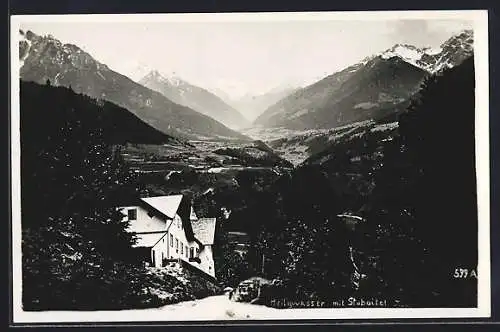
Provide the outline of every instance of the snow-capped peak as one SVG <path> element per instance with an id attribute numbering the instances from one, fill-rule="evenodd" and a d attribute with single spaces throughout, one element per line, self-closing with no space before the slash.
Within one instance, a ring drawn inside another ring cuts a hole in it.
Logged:
<path id="1" fill-rule="evenodd" d="M 429 47 L 421 48 L 406 44 L 396 44 L 391 48 L 378 54 L 381 58 L 386 59 L 397 57 L 415 66 L 425 70 L 431 73 L 435 73 L 445 68 L 450 68 L 461 62 L 465 58 L 473 54 L 473 34 L 472 30 L 464 30 L 448 39 L 439 47 L 433 48 Z"/>
<path id="2" fill-rule="evenodd" d="M 436 55 L 442 52 L 444 50 L 440 47 L 436 47 L 432 48 L 431 47 L 427 47 L 422 49 L 423 50 L 425 54 L 432 55 Z"/>
<path id="3" fill-rule="evenodd" d="M 89 70 L 110 70 L 107 66 L 94 59 L 91 55 L 87 53 L 82 49 L 72 44 L 62 42 L 50 34 L 44 35 L 38 35 L 29 30 L 25 31 L 19 30 L 19 57 L 21 69 L 24 65 L 24 63 L 29 62 L 34 59 L 38 62 L 48 65 L 56 65 L 62 67 L 61 72 L 70 68 L 75 68 Z M 36 55 L 36 57 L 31 57 L 31 55 Z"/>
<path id="4" fill-rule="evenodd" d="M 166 84 L 177 87 L 186 84 L 183 80 L 174 73 L 170 75 L 166 75 L 161 73 L 157 70 L 152 70 L 149 74 L 144 77 L 144 80 L 154 80 L 158 82 Z"/>
<path id="5" fill-rule="evenodd" d="M 168 82 L 171 85 L 175 86 L 179 86 L 184 84 L 184 81 L 179 77 L 174 74 L 172 75 L 170 75 L 165 78 Z"/>
<path id="6" fill-rule="evenodd" d="M 412 45 L 402 44 L 397 44 L 389 49 L 383 52 L 380 56 L 384 59 L 395 57 L 399 57 L 406 61 L 411 63 L 415 63 L 423 57 L 421 56 L 425 53 L 423 50 L 416 47 Z"/>

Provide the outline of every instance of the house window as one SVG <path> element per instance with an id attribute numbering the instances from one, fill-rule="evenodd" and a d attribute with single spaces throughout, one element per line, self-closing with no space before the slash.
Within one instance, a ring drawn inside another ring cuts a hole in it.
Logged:
<path id="1" fill-rule="evenodd" d="M 194 248 L 190 248 L 189 255 L 190 258 L 194 258 Z"/>
<path id="2" fill-rule="evenodd" d="M 181 249 L 181 255 L 185 254 L 184 253 L 184 246 L 182 242 L 180 247 Z"/>
<path id="3" fill-rule="evenodd" d="M 135 209 L 129 209 L 128 212 L 128 219 L 131 220 L 137 220 L 137 210 Z"/>
<path id="4" fill-rule="evenodd" d="M 155 252 L 156 251 L 152 250 L 152 260 L 151 262 L 153 267 L 154 267 L 156 266 L 155 261 Z"/>
<path id="5" fill-rule="evenodd" d="M 170 234 L 170 242 L 172 248 L 173 246 L 173 236 L 174 235 Z"/>
<path id="6" fill-rule="evenodd" d="M 178 253 L 179 249 L 179 242 L 177 238 L 176 239 L 176 253 Z"/>
<path id="7" fill-rule="evenodd" d="M 185 246 L 185 253 L 187 259 L 188 257 L 188 246 Z"/>

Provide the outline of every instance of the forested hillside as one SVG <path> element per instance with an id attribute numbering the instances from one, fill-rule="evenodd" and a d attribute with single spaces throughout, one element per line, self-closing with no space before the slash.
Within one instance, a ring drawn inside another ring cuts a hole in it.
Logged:
<path id="1" fill-rule="evenodd" d="M 97 130 L 102 130 L 103 139 L 112 144 L 138 143 L 161 144 L 178 140 L 163 133 L 152 127 L 127 110 L 112 103 L 104 100 L 98 100 L 75 92 L 70 88 L 52 86 L 48 79 L 44 86 L 33 82 L 20 81 L 22 94 L 21 107 L 23 131 L 36 143 L 43 146 L 46 135 L 65 119 L 76 121 L 83 126 Z"/>
<path id="2" fill-rule="evenodd" d="M 382 118 L 392 114 L 397 114 L 407 106 L 409 97 L 418 89 L 419 85 L 428 73 L 423 70 L 408 63 L 397 57 L 387 58 L 376 57 L 368 61 L 350 66 L 292 94 L 273 105 L 257 118 L 255 123 L 270 127 L 282 127 L 299 130 L 333 128 L 359 121 Z"/>
<path id="3" fill-rule="evenodd" d="M 21 83 L 20 97 L 21 117 L 21 186 L 23 283 L 23 306 L 25 310 L 69 309 L 113 309 L 160 305 L 172 301 L 191 299 L 193 292 L 172 276 L 158 276 L 146 273 L 144 267 L 135 264 L 134 253 L 131 247 L 135 240 L 132 235 L 126 232 L 121 213 L 115 210 L 116 203 L 135 197 L 142 191 L 141 187 L 121 160 L 118 144 L 127 142 L 158 143 L 168 141 L 169 137 L 154 130 L 126 111 L 110 103 L 102 103 L 74 93 L 70 89 L 41 86 L 31 83 Z M 161 299 L 156 295 L 154 287 L 170 291 L 170 297 Z M 206 289 L 203 296 L 213 293 L 214 289 Z"/>
<path id="4" fill-rule="evenodd" d="M 383 134 L 369 130 L 348 140 L 343 141 L 309 160 L 290 175 L 281 177 L 267 193 L 267 204 L 258 205 L 255 211 L 242 211 L 247 215 L 258 216 L 249 227 L 252 231 L 256 257 L 253 261 L 260 271 L 262 254 L 265 258 L 264 276 L 284 279 L 284 286 L 269 290 L 268 298 L 275 298 L 281 294 L 290 299 L 306 299 L 331 300 L 350 296 L 386 300 L 388 306 L 438 307 L 443 306 L 476 306 L 477 282 L 475 278 L 457 279 L 453 276 L 456 268 L 477 269 L 477 215 L 475 183 L 474 121 L 475 97 L 474 61 L 471 57 L 461 65 L 426 80 L 409 108 L 399 119 L 399 133 Z M 362 217 L 354 228 L 346 227 L 346 222 L 338 215 L 344 213 Z"/>
<path id="5" fill-rule="evenodd" d="M 475 163 L 475 110 L 475 92 L 474 58 L 469 58 L 460 65 L 426 81 L 420 94 L 408 111 L 400 117 L 400 136 L 385 147 L 384 165 L 377 176 L 375 189 L 372 200 L 373 206 L 369 216 L 371 223 L 367 225 L 373 230 L 377 224 L 385 225 L 387 234 L 393 239 L 390 243 L 382 238 L 377 240 L 378 251 L 392 253 L 386 259 L 385 273 L 393 292 L 397 292 L 397 284 L 403 289 L 401 296 L 405 302 L 414 301 L 421 305 L 438 306 L 476 306 L 477 282 L 476 278 L 454 279 L 455 268 L 477 270 L 478 226 Z M 424 284 L 418 280 L 428 280 Z M 409 253 L 401 256 L 402 251 Z"/>

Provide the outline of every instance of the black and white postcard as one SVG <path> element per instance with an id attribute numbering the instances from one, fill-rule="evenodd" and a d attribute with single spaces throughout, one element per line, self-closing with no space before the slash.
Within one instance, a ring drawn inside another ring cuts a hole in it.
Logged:
<path id="1" fill-rule="evenodd" d="M 468 318 L 490 316 L 488 19 L 486 11 L 448 11 L 81 15 L 31 15 L 11 17 L 12 285 L 13 323 L 272 321 L 326 319 Z"/>

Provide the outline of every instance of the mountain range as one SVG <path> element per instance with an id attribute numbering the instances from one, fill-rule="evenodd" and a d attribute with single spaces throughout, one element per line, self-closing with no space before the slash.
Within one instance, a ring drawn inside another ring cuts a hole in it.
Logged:
<path id="1" fill-rule="evenodd" d="M 148 125 L 130 112 L 108 101 L 98 101 L 90 97 L 76 93 L 70 89 L 62 86 L 57 87 L 47 84 L 41 85 L 34 82 L 20 81 L 20 106 L 21 131 L 25 140 L 21 143 L 37 144 L 41 141 L 50 140 L 50 136 L 61 130 L 70 132 L 72 136 L 77 135 L 77 130 L 85 128 L 90 132 L 94 131 L 100 134 L 107 143 L 123 145 L 127 143 L 146 144 L 157 144 L 162 145 L 167 143 L 184 146 L 183 142 L 165 134 Z M 46 118 L 50 118 L 46 125 L 40 126 Z"/>
<path id="2" fill-rule="evenodd" d="M 418 48 L 414 46 L 398 44 L 389 49 L 366 58 L 360 62 L 348 67 L 304 88 L 300 89 L 266 109 L 253 123 L 265 127 L 281 127 L 298 130 L 333 128 L 358 121 L 383 118 L 399 112 L 407 108 L 412 95 L 418 91 L 424 78 L 431 74 L 438 73 L 447 68 L 454 67 L 473 54 L 473 33 L 468 29 L 446 40 L 439 49 L 423 48 Z"/>
<path id="3" fill-rule="evenodd" d="M 397 44 L 386 50 L 368 57 L 359 62 L 303 88 L 283 86 L 259 95 L 245 95 L 239 98 L 231 98 L 219 91 L 211 92 L 175 76 L 163 75 L 154 70 L 137 82 L 109 68 L 75 45 L 62 43 L 51 36 L 40 36 L 30 31 L 19 31 L 21 38 L 19 44 L 20 76 L 22 80 L 43 84 L 48 80 L 52 85 L 69 87 L 76 92 L 98 99 L 110 101 L 131 112 L 143 121 L 160 131 L 171 136 L 188 139 L 249 139 L 235 130 L 251 127 L 247 119 L 254 120 L 253 126 L 268 128 L 283 128 L 290 130 L 330 129 L 360 121 L 390 118 L 408 107 L 411 98 L 420 88 L 421 84 L 426 77 L 457 65 L 473 54 L 473 33 L 468 29 L 446 40 L 439 48 L 420 48 L 406 44 Z"/>
<path id="4" fill-rule="evenodd" d="M 390 49 L 385 51 L 379 55 L 385 58 L 389 58 L 395 56 L 400 58 L 407 62 L 412 64 L 417 67 L 421 68 L 432 74 L 440 72 L 448 68 L 451 68 L 461 63 L 473 54 L 473 30 L 465 30 L 447 40 L 438 48 L 418 48 L 412 45 L 404 44 L 397 44 Z"/>
<path id="5" fill-rule="evenodd" d="M 30 31 L 25 32 L 20 30 L 21 39 L 19 43 L 20 73 L 20 78 L 25 81 L 31 81 L 42 84 L 49 80 L 52 85 L 70 87 L 76 92 L 84 94 L 94 98 L 108 100 L 128 110 L 145 122 L 164 133 L 176 137 L 190 139 L 239 139 L 248 140 L 245 136 L 225 126 L 216 120 L 187 107 L 170 100 L 160 93 L 152 90 L 111 69 L 106 65 L 101 63 L 77 46 L 72 44 L 64 44 L 51 36 L 40 36 Z"/>
<path id="6" fill-rule="evenodd" d="M 207 90 L 189 83 L 186 81 L 176 76 L 169 76 L 163 75 L 155 69 L 143 77 L 139 82 L 142 85 L 160 93 L 170 100 L 176 103 L 190 108 L 201 113 L 211 117 L 229 127 L 235 129 L 246 127 L 251 123 L 244 117 L 235 109 L 226 103 L 220 98 Z"/>

